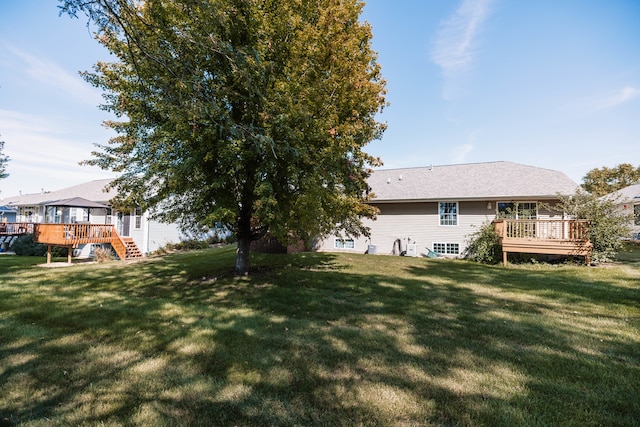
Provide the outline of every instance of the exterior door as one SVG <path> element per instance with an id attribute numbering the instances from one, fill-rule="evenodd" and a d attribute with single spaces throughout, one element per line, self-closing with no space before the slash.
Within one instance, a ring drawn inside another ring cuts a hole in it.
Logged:
<path id="1" fill-rule="evenodd" d="M 123 216 L 122 227 L 122 236 L 130 236 L 130 229 L 131 217 L 128 213 Z"/>

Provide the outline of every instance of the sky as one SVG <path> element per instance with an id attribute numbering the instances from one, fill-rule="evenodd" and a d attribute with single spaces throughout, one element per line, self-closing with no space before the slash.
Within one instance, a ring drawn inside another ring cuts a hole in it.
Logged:
<path id="1" fill-rule="evenodd" d="M 389 125 L 382 139 L 369 144 L 364 151 L 382 158 L 384 169 L 496 161 L 509 161 L 562 171 L 579 184 L 590 169 L 616 166 L 621 163 L 640 164 L 640 0 L 368 0 L 361 17 L 372 25 L 374 46 L 387 85 L 389 105 L 378 118 Z M 111 117 L 98 107 L 102 100 L 100 91 L 84 81 L 78 72 L 91 70 L 96 61 L 113 59 L 94 39 L 84 20 L 58 15 L 57 0 L 0 0 L 0 140 L 5 142 L 4 154 L 12 158 L 6 167 L 10 177 L 0 180 L 0 198 L 60 189 L 95 179 L 114 177 L 112 172 L 78 164 L 90 158 L 96 144 L 105 144 L 112 135 L 101 123 Z"/>

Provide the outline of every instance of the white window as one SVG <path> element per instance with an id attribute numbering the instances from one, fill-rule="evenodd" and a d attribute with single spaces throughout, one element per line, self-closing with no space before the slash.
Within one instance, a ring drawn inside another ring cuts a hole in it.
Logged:
<path id="1" fill-rule="evenodd" d="M 17 222 L 39 222 L 38 213 L 40 208 L 33 206 L 26 206 L 21 208 L 20 206 L 18 215 Z"/>
<path id="2" fill-rule="evenodd" d="M 354 249 L 355 247 L 355 243 L 353 239 L 344 239 L 336 238 L 334 241 L 334 248 L 339 249 Z"/>
<path id="3" fill-rule="evenodd" d="M 142 227 L 142 209 L 138 207 L 138 208 L 135 209 L 134 216 L 135 221 L 134 222 L 134 228 L 137 229 L 141 229 Z"/>
<path id="4" fill-rule="evenodd" d="M 73 207 L 69 209 L 69 221 L 70 223 L 74 223 L 79 221 L 78 209 L 74 207 Z"/>
<path id="5" fill-rule="evenodd" d="M 439 224 L 447 226 L 452 225 L 457 225 L 458 203 L 456 202 L 439 202 Z"/>
<path id="6" fill-rule="evenodd" d="M 439 254 L 450 255 L 457 255 L 460 253 L 459 248 L 459 243 L 433 243 L 433 251 Z"/>
<path id="7" fill-rule="evenodd" d="M 501 218 L 524 219 L 537 219 L 537 202 L 497 202 L 497 215 Z"/>

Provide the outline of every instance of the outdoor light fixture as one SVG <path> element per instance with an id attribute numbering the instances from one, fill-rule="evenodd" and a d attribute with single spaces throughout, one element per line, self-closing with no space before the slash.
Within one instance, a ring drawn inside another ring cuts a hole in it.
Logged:
<path id="1" fill-rule="evenodd" d="M 492 203 L 490 202 L 488 202 L 487 207 L 487 209 L 490 209 L 488 210 L 492 209 Z"/>

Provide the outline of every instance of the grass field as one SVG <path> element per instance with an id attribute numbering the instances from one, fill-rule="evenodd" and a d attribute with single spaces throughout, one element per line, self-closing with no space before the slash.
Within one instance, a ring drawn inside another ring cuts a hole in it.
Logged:
<path id="1" fill-rule="evenodd" d="M 253 255 L 254 273 L 249 277 L 235 277 L 228 273 L 235 259 L 233 247 L 168 255 L 133 263 L 80 264 L 58 269 L 35 266 L 43 259 L 0 256 L 0 426 L 101 425 L 131 425 L 418 426 L 423 425 L 640 426 L 640 249 L 632 246 L 617 265 L 594 268 L 568 265 L 526 264 L 506 268 L 452 260 L 343 254 Z"/>

